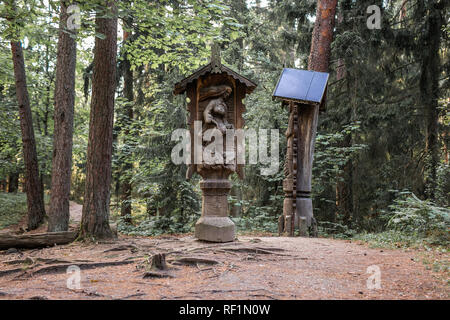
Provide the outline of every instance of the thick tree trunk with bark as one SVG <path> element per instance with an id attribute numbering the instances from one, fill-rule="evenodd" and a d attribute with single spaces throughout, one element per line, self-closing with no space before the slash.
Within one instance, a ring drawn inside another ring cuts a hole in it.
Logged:
<path id="1" fill-rule="evenodd" d="M 51 201 L 50 203 L 48 232 L 67 231 L 69 226 L 69 203 L 71 174 L 72 154 L 73 126 L 75 90 L 76 48 L 76 40 L 70 36 L 75 34 L 69 30 L 65 30 L 68 16 L 67 11 L 67 5 L 66 1 L 61 1 L 61 6 L 60 27 L 58 45 L 56 72 L 55 95 L 54 124 L 53 156 L 52 163 Z"/>
<path id="2" fill-rule="evenodd" d="M 335 19 L 337 0 L 318 0 L 317 3 L 316 19 L 313 31 L 311 47 L 308 65 L 308 70 L 311 70 L 321 72 L 328 72 L 329 60 L 331 52 L 331 45 L 333 38 L 333 31 L 335 23 Z"/>
<path id="3" fill-rule="evenodd" d="M 96 32 L 105 35 L 104 40 L 96 36 L 94 52 L 94 64 L 92 82 L 92 90 L 89 137 L 88 144 L 86 182 L 82 218 L 81 237 L 109 238 L 114 236 L 109 225 L 109 214 L 111 174 L 112 143 L 113 135 L 114 97 L 116 82 L 117 23 L 117 18 L 102 18 L 103 13 L 98 13 L 96 20 Z M 108 1 L 108 8 L 116 14 L 115 1 Z"/>
<path id="4" fill-rule="evenodd" d="M 20 41 L 11 41 L 11 46 L 16 88 L 16 94 L 19 107 L 19 114 L 22 136 L 23 150 L 25 169 L 25 187 L 27 196 L 28 218 L 28 230 L 36 229 L 43 220 L 45 216 L 45 212 L 42 185 L 39 176 L 39 171 L 33 126 L 31 109 L 29 99 L 26 80 L 25 67 L 22 47 Z"/>

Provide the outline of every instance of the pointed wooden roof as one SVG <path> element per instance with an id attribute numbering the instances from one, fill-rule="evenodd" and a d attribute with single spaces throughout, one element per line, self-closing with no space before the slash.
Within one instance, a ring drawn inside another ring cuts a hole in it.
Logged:
<path id="1" fill-rule="evenodd" d="M 212 48 L 211 58 L 211 62 L 195 71 L 193 74 L 187 77 L 176 84 L 173 93 L 176 95 L 181 94 L 185 92 L 188 85 L 200 77 L 209 73 L 212 74 L 217 74 L 224 73 L 232 77 L 246 86 L 246 93 L 249 94 L 255 89 L 257 85 L 253 82 L 245 77 L 240 75 L 231 69 L 223 65 L 222 65 L 219 51 L 218 46 L 214 45 Z"/>

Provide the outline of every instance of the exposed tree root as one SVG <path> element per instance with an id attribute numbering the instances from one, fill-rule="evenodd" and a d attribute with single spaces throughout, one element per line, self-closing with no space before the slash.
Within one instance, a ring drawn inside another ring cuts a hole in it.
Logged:
<path id="1" fill-rule="evenodd" d="M 33 268 L 18 268 L 0 271 L 0 276 L 3 276 L 16 273 L 23 272 L 31 276 L 42 274 L 49 274 L 62 273 L 66 272 L 67 268 L 70 266 L 75 265 L 83 269 L 91 269 L 104 267 L 124 265 L 136 262 L 132 260 L 124 260 L 122 261 L 113 261 L 101 262 L 83 263 L 75 262 L 63 263 L 55 265 L 46 266 L 39 269 L 33 271 Z M 52 260 L 51 258 L 47 260 Z"/>
<path id="2" fill-rule="evenodd" d="M 219 264 L 220 262 L 216 260 L 206 259 L 207 258 L 188 257 L 183 257 L 172 261 L 173 264 L 184 265 L 188 265 L 195 266 L 200 263 L 201 264 L 206 264 L 210 265 Z"/>
<path id="3" fill-rule="evenodd" d="M 53 259 L 39 258 L 34 259 L 30 257 L 28 257 L 24 259 L 21 259 L 6 261 L 4 263 L 9 265 L 20 264 L 24 264 L 31 265 L 41 262 L 45 264 L 51 264 L 66 263 L 70 263 L 70 261 L 64 260 Z"/>
<path id="4" fill-rule="evenodd" d="M 174 278 L 174 276 L 166 272 L 157 272 L 149 271 L 144 273 L 143 278 Z"/>
<path id="5" fill-rule="evenodd" d="M 138 251 L 138 247 L 134 245 L 130 244 L 126 244 L 128 245 L 122 245 L 103 251 L 103 253 L 111 252 L 116 251 L 120 251 L 131 250 L 131 252 L 136 252 Z"/>
<path id="6" fill-rule="evenodd" d="M 217 289 L 207 290 L 203 290 L 195 292 L 196 291 L 189 291 L 187 292 L 193 294 L 210 293 L 218 293 L 237 292 L 253 292 L 262 291 L 266 291 L 268 290 L 261 288 L 263 289 L 237 289 L 221 290 Z"/>
<path id="7" fill-rule="evenodd" d="M 0 277 L 5 276 L 12 274 L 19 273 L 19 272 L 23 272 L 26 270 L 23 268 L 14 268 L 16 269 L 1 270 L 0 273 Z"/>
<path id="8" fill-rule="evenodd" d="M 83 263 L 74 263 L 55 265 L 43 267 L 31 273 L 32 276 L 40 274 L 50 274 L 66 272 L 67 268 L 72 265 L 77 265 L 81 269 L 91 269 L 104 267 L 124 265 L 133 263 L 136 261 L 129 260 L 127 261 L 109 261 L 105 262 Z"/>
<path id="9" fill-rule="evenodd" d="M 268 250 L 273 250 L 273 251 L 277 250 L 279 251 L 283 249 L 271 248 L 262 248 L 242 247 L 238 247 L 236 248 L 220 248 L 220 250 L 225 251 L 236 252 L 240 252 L 258 254 L 267 254 L 284 255 L 274 252 Z"/>
<path id="10" fill-rule="evenodd" d="M 135 293 L 137 294 L 127 295 L 127 296 L 115 299 L 113 300 L 124 300 L 130 298 L 141 296 L 145 296 L 147 294 L 143 293 Z"/>

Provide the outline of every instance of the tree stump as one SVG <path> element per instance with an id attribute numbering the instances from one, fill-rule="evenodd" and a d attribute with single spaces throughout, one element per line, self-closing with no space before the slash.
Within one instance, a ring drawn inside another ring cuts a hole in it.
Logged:
<path id="1" fill-rule="evenodd" d="M 151 257 L 151 264 L 150 269 L 153 270 L 166 270 L 168 269 L 166 261 L 166 257 L 164 253 L 160 253 L 162 254 L 156 254 Z"/>

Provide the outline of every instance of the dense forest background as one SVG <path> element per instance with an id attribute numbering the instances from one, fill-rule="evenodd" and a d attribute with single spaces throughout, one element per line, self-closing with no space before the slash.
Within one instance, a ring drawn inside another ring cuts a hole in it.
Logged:
<path id="1" fill-rule="evenodd" d="M 322 235 L 352 235 L 363 232 L 379 232 L 394 228 L 409 233 L 421 232 L 438 236 L 439 241 L 448 241 L 450 192 L 449 144 L 450 109 L 448 1 L 420 0 L 365 1 L 339 0 L 330 64 L 330 76 L 326 110 L 320 114 L 313 173 L 313 191 L 314 211 Z M 145 1 L 117 1 L 119 24 L 113 138 L 112 176 L 110 205 L 112 219 L 119 221 L 119 232 L 141 235 L 189 232 L 200 215 L 201 195 L 197 177 L 190 181 L 185 180 L 186 167 L 172 164 L 170 154 L 175 142 L 171 141 L 172 130 L 186 127 L 186 98 L 172 95 L 174 84 L 208 62 L 211 43 L 220 43 L 223 63 L 257 83 L 257 89 L 244 100 L 247 110 L 244 116 L 247 128 L 280 129 L 280 163 L 286 154 L 286 142 L 282 135 L 288 124 L 288 111 L 271 98 L 274 88 L 283 67 L 307 69 L 317 1 L 303 0 L 246 1 L 242 0 L 185 0 Z M 16 1 L 16 17 L 22 42 L 37 150 L 40 178 L 46 195 L 50 192 L 54 125 L 55 82 L 60 10 L 59 1 L 31 1 Z M 94 12 L 102 11 L 100 1 L 79 1 L 81 25 L 75 37 L 77 42 L 72 166 L 70 195 L 73 201 L 82 202 L 85 189 L 94 39 L 105 37 L 94 30 Z M 0 19 L 0 191 L 6 203 L 6 193 L 24 192 L 24 166 L 21 135 L 7 19 Z M 283 167 L 276 175 L 266 176 L 260 174 L 260 165 L 246 165 L 244 181 L 233 177 L 233 188 L 229 199 L 231 214 L 240 231 L 261 231 L 275 233 L 283 204 Z M 377 5 L 381 10 L 380 30 L 367 27 L 369 5 Z M 6 12 L 7 2 L 1 1 L 1 13 Z M 21 200 L 18 196 L 7 198 L 16 203 Z"/>

